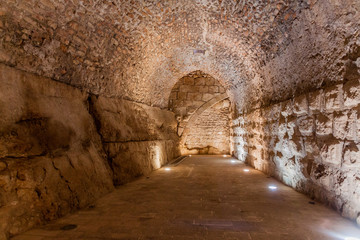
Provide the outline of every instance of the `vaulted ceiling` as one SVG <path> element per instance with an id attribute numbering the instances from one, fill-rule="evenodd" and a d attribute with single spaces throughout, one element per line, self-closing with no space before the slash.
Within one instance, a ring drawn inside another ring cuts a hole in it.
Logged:
<path id="1" fill-rule="evenodd" d="M 73 85 L 93 93 L 108 96 L 119 97 L 160 107 L 166 107 L 171 89 L 178 79 L 194 70 L 200 70 L 217 78 L 225 87 L 230 97 L 240 111 L 285 99 L 312 89 L 357 77 L 360 64 L 360 11 L 360 2 L 356 0 L 194 0 L 145 1 L 135 0 L 7 0 L 0 2 L 0 62 L 31 72 Z M 197 52 L 193 50 L 206 50 Z"/>

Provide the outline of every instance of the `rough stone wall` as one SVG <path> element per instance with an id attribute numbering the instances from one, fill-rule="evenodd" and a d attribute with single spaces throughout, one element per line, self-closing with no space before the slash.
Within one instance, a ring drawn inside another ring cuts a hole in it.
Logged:
<path id="1" fill-rule="evenodd" d="M 196 109 L 216 96 L 225 93 L 224 87 L 214 78 L 207 74 L 200 71 L 195 71 L 181 78 L 174 86 L 170 94 L 169 101 L 169 109 L 173 111 L 176 115 L 181 117 L 183 119 L 187 119 L 194 113 Z"/>
<path id="2" fill-rule="evenodd" d="M 189 129 L 189 133 L 186 137 L 185 144 L 186 149 L 188 150 L 188 154 L 229 154 L 230 142 L 230 134 L 229 129 L 230 119 L 229 114 L 230 116 L 230 104 L 229 100 L 223 100 L 219 102 L 206 110 L 201 114 L 196 119 Z"/>
<path id="3" fill-rule="evenodd" d="M 344 216 L 356 220 L 360 225 L 360 104 L 360 84 L 358 79 L 327 88 L 308 93 L 280 103 L 256 110 L 238 117 L 233 123 L 232 132 L 234 154 L 240 159 L 245 160 L 257 169 L 274 176 L 290 186 L 315 198 L 327 202 Z"/>
<path id="4" fill-rule="evenodd" d="M 0 207 L 0 239 L 5 239 L 10 236 L 21 232 L 31 227 L 59 217 L 79 208 L 86 207 L 100 197 L 113 189 L 111 171 L 107 163 L 99 135 L 98 135 L 92 118 L 88 111 L 87 96 L 79 90 L 61 83 L 20 71 L 0 64 Z"/>
<path id="5" fill-rule="evenodd" d="M 83 208 L 93 203 L 96 199 L 113 190 L 114 185 L 122 184 L 158 168 L 179 155 L 176 128 L 177 123 L 172 112 L 125 100 L 99 97 L 85 93 L 73 87 L 46 78 L 31 74 L 0 64 L 0 227 L 0 240 L 64 215 L 79 208 Z"/>
<path id="6" fill-rule="evenodd" d="M 150 172 L 159 168 L 170 161 L 174 158 L 180 155 L 178 148 L 178 137 L 176 133 L 177 123 L 173 112 L 125 100 L 93 96 L 91 99 L 92 111 L 93 115 L 96 120 L 99 133 L 100 133 L 105 150 L 107 154 L 109 163 L 114 173 L 114 182 L 116 185 L 128 182 L 139 176 L 149 174 Z"/>

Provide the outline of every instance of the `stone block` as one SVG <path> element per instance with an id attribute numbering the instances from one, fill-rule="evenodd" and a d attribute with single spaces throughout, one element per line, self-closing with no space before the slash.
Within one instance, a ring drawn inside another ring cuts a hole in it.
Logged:
<path id="1" fill-rule="evenodd" d="M 343 162 L 342 166 L 348 168 L 359 168 L 360 166 L 360 145 L 355 143 L 351 141 L 352 142 L 346 142 L 344 148 L 344 155 Z"/>
<path id="2" fill-rule="evenodd" d="M 335 166 L 340 167 L 342 160 L 343 147 L 344 143 L 343 141 L 335 139 L 330 139 L 332 140 L 327 140 L 323 145 L 320 150 L 320 154 L 322 162 L 325 164 L 330 164 Z"/>
<path id="3" fill-rule="evenodd" d="M 101 196 L 113 190 L 111 171 L 105 157 L 101 140 L 89 111 L 87 103 L 88 95 L 77 89 L 67 85 L 1 65 L 0 66 L 0 149 L 6 150 L 5 156 L 0 155 L 0 186 L 1 190 L 0 199 L 1 211 L 1 221 L 7 225 L 0 224 L 0 236 L 4 230 L 16 234 L 44 221 L 54 219 L 92 203 Z M 18 212 L 14 212 L 10 206 L 14 201 Z M 21 217 L 17 214 L 21 211 Z"/>
<path id="4" fill-rule="evenodd" d="M 208 88 L 208 92 L 211 93 L 218 93 L 219 91 L 219 87 L 217 86 L 209 86 Z"/>
<path id="5" fill-rule="evenodd" d="M 201 89 L 200 87 L 199 92 L 205 93 L 209 92 L 209 87 L 207 86 L 201 86 Z"/>
<path id="6" fill-rule="evenodd" d="M 194 82 L 195 85 L 201 85 L 201 86 L 205 85 L 206 79 L 207 78 L 205 78 L 199 77 L 201 78 L 196 78 Z"/>
<path id="7" fill-rule="evenodd" d="M 184 77 L 183 80 L 183 84 L 186 85 L 194 85 L 194 78 L 188 77 Z"/>
<path id="8" fill-rule="evenodd" d="M 149 140 L 172 139 L 173 135 L 176 135 L 176 131 L 177 123 L 173 112 L 168 111 L 138 103 L 125 100 L 101 97 L 92 97 L 93 108 L 98 121 L 101 123 L 100 133 L 104 141 L 113 142 L 126 141 Z M 184 103 L 188 103 L 185 100 Z"/>
<path id="9" fill-rule="evenodd" d="M 213 94 L 205 93 L 204 95 L 203 93 L 202 100 L 206 102 L 210 100 L 214 97 Z"/>
<path id="10" fill-rule="evenodd" d="M 187 92 L 178 92 L 177 95 L 177 100 L 186 100 L 187 98 Z"/>
<path id="11" fill-rule="evenodd" d="M 206 78 L 205 83 L 205 85 L 210 86 L 214 85 L 215 83 L 215 79 L 211 78 Z"/>
<path id="12" fill-rule="evenodd" d="M 353 107 L 357 106 L 360 102 L 360 84 L 358 80 L 354 81 L 350 81 L 345 84 L 344 85 L 343 90 L 344 88 L 344 106 L 347 107 Z"/>
<path id="13" fill-rule="evenodd" d="M 327 135 L 332 134 L 332 126 L 333 114 L 323 114 L 321 113 L 316 116 L 316 134 L 319 135 Z"/>
<path id="14" fill-rule="evenodd" d="M 202 99 L 202 94 L 200 93 L 187 93 L 187 100 L 196 101 L 201 101 Z"/>
<path id="15" fill-rule="evenodd" d="M 324 106 L 324 93 L 322 89 L 321 90 L 315 91 L 308 94 L 309 109 L 312 113 L 316 113 L 321 112 Z"/>
<path id="16" fill-rule="evenodd" d="M 333 136 L 336 138 L 341 139 L 345 139 L 345 138 L 347 134 L 348 116 L 347 111 L 343 112 L 337 112 L 333 114 Z"/>
<path id="17" fill-rule="evenodd" d="M 285 101 L 281 103 L 281 115 L 283 115 L 285 117 L 289 116 L 293 114 L 294 107 L 293 100 L 290 99 L 290 100 Z"/>
<path id="18" fill-rule="evenodd" d="M 339 84 L 325 89 L 324 93 L 325 99 L 325 111 L 330 112 L 336 111 L 342 109 L 344 100 L 343 97 L 343 85 L 341 84 Z"/>
<path id="19" fill-rule="evenodd" d="M 346 134 L 345 138 L 348 140 L 359 140 L 358 129 L 357 125 L 358 111 L 357 109 L 353 109 L 348 111 L 348 120 L 346 128 Z"/>
<path id="20" fill-rule="evenodd" d="M 315 122 L 313 117 L 306 116 L 302 116 L 297 119 L 297 123 L 299 130 L 301 134 L 301 135 L 306 136 L 310 136 L 314 134 L 315 132 Z"/>
<path id="21" fill-rule="evenodd" d="M 308 113 L 308 109 L 309 109 L 307 97 L 305 94 L 294 98 L 294 108 L 293 112 L 297 115 L 304 115 Z"/>
<path id="22" fill-rule="evenodd" d="M 219 86 L 219 92 L 221 93 L 225 93 L 226 91 L 226 89 L 225 88 L 221 86 L 220 88 Z"/>
<path id="23" fill-rule="evenodd" d="M 316 159 L 318 156 L 320 152 L 320 150 L 318 144 L 316 142 L 316 138 L 312 136 L 308 136 L 310 137 L 304 137 L 303 142 L 304 140 L 304 145 L 306 153 L 309 159 L 310 158 Z"/>
<path id="24" fill-rule="evenodd" d="M 176 100 L 177 98 L 177 92 L 171 92 L 169 99 L 172 100 Z"/>
<path id="25" fill-rule="evenodd" d="M 194 87 L 195 86 L 189 85 L 181 85 L 179 89 L 180 92 L 195 92 Z"/>
<path id="26" fill-rule="evenodd" d="M 298 157 L 305 157 L 306 153 L 303 140 L 301 137 L 294 137 L 290 140 L 288 140 L 288 144 L 289 150 L 291 153 L 291 155 Z"/>
<path id="27" fill-rule="evenodd" d="M 275 104 L 268 107 L 262 109 L 262 114 L 265 119 L 265 120 L 269 121 L 270 120 L 278 120 L 280 115 L 281 105 L 282 104 Z"/>

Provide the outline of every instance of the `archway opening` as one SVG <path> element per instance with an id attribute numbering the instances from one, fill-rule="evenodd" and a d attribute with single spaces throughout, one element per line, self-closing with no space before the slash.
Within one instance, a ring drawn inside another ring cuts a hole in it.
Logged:
<path id="1" fill-rule="evenodd" d="M 211 76 L 199 70 L 190 73 L 179 79 L 172 89 L 170 95 L 168 108 L 175 113 L 178 122 L 177 133 L 180 138 L 180 150 L 182 155 L 195 154 L 230 154 L 230 128 L 231 106 L 230 101 L 225 89 L 220 82 Z"/>

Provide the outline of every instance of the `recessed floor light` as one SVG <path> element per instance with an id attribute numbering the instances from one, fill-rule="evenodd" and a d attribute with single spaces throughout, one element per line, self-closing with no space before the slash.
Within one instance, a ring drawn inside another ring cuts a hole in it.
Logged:
<path id="1" fill-rule="evenodd" d="M 170 171 L 172 169 L 168 167 L 167 167 L 163 170 Z"/>
<path id="2" fill-rule="evenodd" d="M 245 172 L 249 172 L 251 170 L 247 169 L 242 170 Z"/>
<path id="3" fill-rule="evenodd" d="M 277 188 L 277 186 L 273 185 L 269 185 L 268 188 L 272 190 L 276 190 Z"/>

